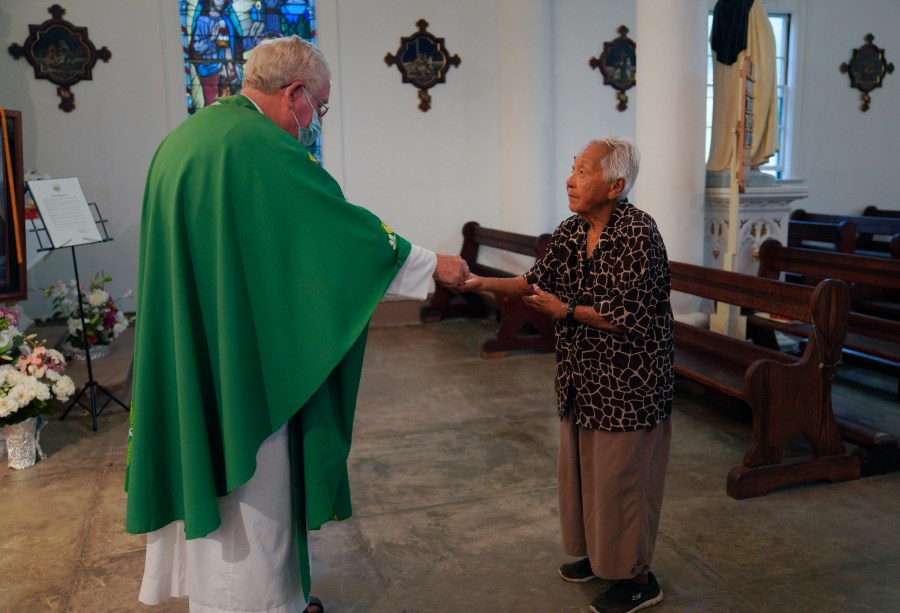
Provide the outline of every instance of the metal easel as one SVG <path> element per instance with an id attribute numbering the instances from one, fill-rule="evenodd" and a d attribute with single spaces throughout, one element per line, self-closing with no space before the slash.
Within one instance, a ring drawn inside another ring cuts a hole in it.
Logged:
<path id="1" fill-rule="evenodd" d="M 79 309 L 82 327 L 82 333 L 85 339 L 85 360 L 88 380 L 71 401 L 59 419 L 63 421 L 70 411 L 77 405 L 90 412 L 92 419 L 92 430 L 98 431 L 97 418 L 110 402 L 114 402 L 121 406 L 124 410 L 129 411 L 129 407 L 113 395 L 109 390 L 94 379 L 90 351 L 87 345 L 87 329 L 85 317 L 84 298 L 80 281 L 75 247 L 80 245 L 69 246 L 65 245 L 55 246 L 47 230 L 39 209 L 36 216 L 29 219 L 32 227 L 28 230 L 34 233 L 38 244 L 38 252 L 67 248 L 71 250 L 75 279 L 78 290 Z M 107 220 L 103 218 L 96 203 L 90 202 L 89 206 L 101 236 L 101 240 L 82 244 L 94 244 L 112 241 L 106 227 Z M 98 392 L 106 395 L 106 402 L 98 407 L 97 396 Z M 90 404 L 85 404 L 81 401 L 86 394 L 90 397 Z"/>

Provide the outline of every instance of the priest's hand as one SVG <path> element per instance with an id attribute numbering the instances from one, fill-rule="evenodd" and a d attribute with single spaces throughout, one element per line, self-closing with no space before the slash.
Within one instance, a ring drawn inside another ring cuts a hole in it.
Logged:
<path id="1" fill-rule="evenodd" d="M 433 277 L 436 281 L 444 287 L 454 292 L 461 292 L 466 290 L 465 286 L 465 282 L 469 275 L 469 268 L 465 261 L 458 255 L 437 254 L 437 265 Z"/>

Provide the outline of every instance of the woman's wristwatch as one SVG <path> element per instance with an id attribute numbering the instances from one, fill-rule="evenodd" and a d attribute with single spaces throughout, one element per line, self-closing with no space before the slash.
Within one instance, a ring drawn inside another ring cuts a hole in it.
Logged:
<path id="1" fill-rule="evenodd" d="M 565 325 L 570 326 L 574 321 L 574 313 L 576 305 L 576 299 L 572 298 L 569 303 L 565 319 Z"/>

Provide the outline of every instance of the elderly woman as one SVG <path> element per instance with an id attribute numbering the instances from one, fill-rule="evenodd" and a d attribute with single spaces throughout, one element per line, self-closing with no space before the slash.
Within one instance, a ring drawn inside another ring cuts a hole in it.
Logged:
<path id="1" fill-rule="evenodd" d="M 670 304 L 670 274 L 665 246 L 653 219 L 625 199 L 637 175 L 640 155 L 633 143 L 624 139 L 608 138 L 591 142 L 578 153 L 566 185 L 571 215 L 556 228 L 547 255 L 522 277 L 507 279 L 470 276 L 466 288 L 522 297 L 529 306 L 556 318 L 557 387 L 558 409 L 561 420 L 558 467 L 559 503 L 563 545 L 566 553 L 582 559 L 561 565 L 560 576 L 567 581 L 584 582 L 600 577 L 618 582 L 590 603 L 595 613 L 634 611 L 660 603 L 663 594 L 650 568 L 658 529 L 670 443 L 673 396 L 673 319 Z"/>

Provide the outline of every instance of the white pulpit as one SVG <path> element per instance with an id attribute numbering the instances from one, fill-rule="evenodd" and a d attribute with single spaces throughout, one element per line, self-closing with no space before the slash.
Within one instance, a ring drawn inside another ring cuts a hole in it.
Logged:
<path id="1" fill-rule="evenodd" d="M 748 186 L 740 193 L 728 187 L 706 187 L 704 265 L 725 270 L 755 275 L 758 269 L 758 250 L 764 241 L 771 238 L 787 244 L 788 224 L 794 201 L 808 197 L 808 188 L 798 180 L 782 180 L 766 186 Z M 745 338 L 745 322 L 736 309 L 720 304 L 716 312 L 710 315 L 710 328 L 737 338 Z M 737 196 L 736 211 L 731 208 L 734 192 Z M 736 219 L 736 231 L 732 231 L 731 221 Z"/>
<path id="2" fill-rule="evenodd" d="M 808 197 L 808 188 L 798 180 L 782 180 L 771 186 L 746 187 L 744 192 L 738 194 L 736 245 L 728 245 L 731 191 L 729 187 L 707 187 L 705 191 L 706 197 L 705 225 L 704 265 L 754 275 L 758 268 L 758 248 L 767 238 L 775 238 L 785 245 L 787 241 L 788 224 L 794 201 Z"/>

